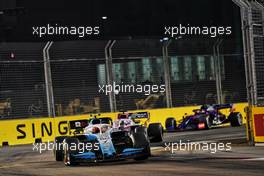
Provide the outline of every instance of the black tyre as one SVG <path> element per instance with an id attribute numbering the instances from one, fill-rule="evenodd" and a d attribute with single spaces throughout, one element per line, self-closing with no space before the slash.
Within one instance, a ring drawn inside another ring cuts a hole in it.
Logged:
<path id="1" fill-rule="evenodd" d="M 143 154 L 140 156 L 133 158 L 136 160 L 146 160 L 151 155 L 150 150 L 150 144 L 148 139 L 147 132 L 145 127 L 139 126 L 134 129 L 131 134 L 131 138 L 133 142 L 133 147 L 138 148 L 144 148 L 144 154 Z"/>
<path id="2" fill-rule="evenodd" d="M 137 127 L 131 131 L 131 136 L 130 136 L 132 140 L 133 144 L 133 147 L 137 148 L 141 148 L 147 146 L 149 143 L 148 137 L 146 132 L 146 128 L 142 126 L 138 126 L 140 127 Z"/>
<path id="3" fill-rule="evenodd" d="M 69 137 L 64 140 L 65 145 L 64 146 L 64 164 L 67 166 L 73 166 L 78 164 L 74 159 L 72 155 L 78 153 L 78 144 L 79 142 L 77 138 L 73 138 Z M 72 149 L 76 149 L 77 150 L 72 150 Z M 73 146 L 74 144 L 75 146 L 75 147 Z"/>
<path id="4" fill-rule="evenodd" d="M 144 151 L 145 154 L 141 156 L 133 158 L 137 161 L 144 160 L 149 159 L 147 158 L 151 156 L 150 144 L 149 146 L 149 144 L 145 146 Z"/>
<path id="5" fill-rule="evenodd" d="M 205 129 L 211 129 L 212 127 L 212 122 L 210 118 L 210 116 L 204 117 L 205 119 Z"/>
<path id="6" fill-rule="evenodd" d="M 162 142 L 163 140 L 163 128 L 161 124 L 159 123 L 151 123 L 153 124 L 149 124 L 148 129 L 148 135 L 150 139 L 151 142 Z"/>
<path id="7" fill-rule="evenodd" d="M 169 131 L 173 131 L 177 129 L 177 124 L 176 120 L 172 117 L 168 118 L 167 117 L 165 124 L 166 130 Z"/>
<path id="8" fill-rule="evenodd" d="M 64 156 L 63 149 L 63 140 L 67 137 L 65 136 L 58 136 L 60 137 L 56 137 L 54 141 L 55 145 L 55 146 L 53 150 L 54 156 L 56 161 L 63 161 Z"/>
<path id="9" fill-rule="evenodd" d="M 123 153 L 122 152 L 123 150 L 127 148 L 133 148 L 133 142 L 130 136 L 129 136 L 127 131 L 115 131 L 117 132 L 112 132 L 111 135 L 112 141 L 115 148 L 117 154 Z"/>
<path id="10" fill-rule="evenodd" d="M 199 117 L 196 123 L 197 129 L 199 129 L 198 125 L 200 124 L 198 123 L 204 123 L 204 129 L 208 129 L 207 130 L 212 128 L 212 122 L 210 118 L 210 116 L 207 116 L 203 115 Z"/>
<path id="11" fill-rule="evenodd" d="M 234 112 L 230 113 L 230 114 L 228 118 L 230 122 L 230 124 L 232 127 L 241 126 L 243 122 L 241 113 L 237 112 Z"/>

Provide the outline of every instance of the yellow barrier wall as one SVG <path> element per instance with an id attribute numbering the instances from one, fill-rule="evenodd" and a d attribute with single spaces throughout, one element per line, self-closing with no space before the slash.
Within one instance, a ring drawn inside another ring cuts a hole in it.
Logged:
<path id="1" fill-rule="evenodd" d="M 68 125 L 68 121 L 74 120 L 78 120 L 90 118 L 90 114 L 85 114 L 87 115 L 67 116 L 52 118 L 37 118 L 25 119 L 3 120 L 0 121 L 0 147 L 3 143 L 8 142 L 8 145 L 29 144 L 34 143 L 36 139 L 41 139 L 42 142 L 53 141 L 55 136 L 65 135 L 69 135 Z M 165 127 L 165 122 L 168 117 L 174 117 L 178 121 L 186 114 L 192 114 L 192 110 L 201 107 L 199 106 L 191 106 L 189 107 L 184 107 L 170 108 L 147 110 L 140 110 L 143 112 L 149 111 L 150 115 L 150 123 L 156 122 L 160 122 Z M 242 113 L 243 117 L 245 117 L 244 109 L 247 105 L 247 103 L 238 103 L 240 104 L 235 104 L 236 110 Z M 100 117 L 109 117 L 115 119 L 118 113 L 102 113 Z"/>

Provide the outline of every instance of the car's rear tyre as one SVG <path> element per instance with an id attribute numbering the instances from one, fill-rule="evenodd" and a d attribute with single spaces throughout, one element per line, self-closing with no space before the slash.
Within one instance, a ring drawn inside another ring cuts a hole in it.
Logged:
<path id="1" fill-rule="evenodd" d="M 177 124 L 176 120 L 172 117 L 168 118 L 167 118 L 165 122 L 165 126 L 167 131 L 173 131 L 177 129 Z"/>
<path id="2" fill-rule="evenodd" d="M 67 137 L 65 136 L 58 136 L 60 137 L 55 137 L 54 144 L 55 142 L 55 146 L 53 152 L 54 152 L 55 160 L 58 161 L 63 161 L 64 156 L 63 149 L 63 140 Z"/>
<path id="3" fill-rule="evenodd" d="M 64 164 L 67 166 L 73 166 L 78 164 L 74 159 L 72 155 L 77 153 L 78 151 L 78 142 L 79 142 L 77 138 L 72 138 L 68 137 L 70 138 L 65 138 L 64 143 L 65 143 L 64 148 Z M 72 150 L 75 149 L 77 150 Z M 73 146 L 74 145 L 76 146 Z"/>
<path id="4" fill-rule="evenodd" d="M 241 113 L 237 112 L 234 112 L 230 113 L 230 114 L 228 118 L 230 122 L 230 124 L 232 127 L 241 126 L 243 124 L 242 117 Z"/>
<path id="5" fill-rule="evenodd" d="M 163 140 L 163 128 L 161 124 L 159 123 L 151 123 L 153 124 L 149 124 L 148 129 L 148 135 L 150 139 L 151 142 L 162 142 Z"/>

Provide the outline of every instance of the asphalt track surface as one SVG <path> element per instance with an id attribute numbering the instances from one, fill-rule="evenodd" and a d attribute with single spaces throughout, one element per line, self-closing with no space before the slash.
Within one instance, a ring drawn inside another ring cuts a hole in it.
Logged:
<path id="1" fill-rule="evenodd" d="M 40 154 L 39 152 L 32 150 L 33 146 L 31 145 L 26 145 L 11 147 L 6 147 L 0 148 L 0 175 L 6 176 L 10 175 L 15 176 L 31 176 L 35 175 L 44 176 L 49 176 L 53 175 L 60 176 L 73 176 L 77 175 L 84 176 L 116 176 L 123 175 L 128 176 L 132 175 L 143 176 L 159 176 L 192 175 L 230 175 L 259 175 L 263 176 L 264 170 L 264 147 L 251 147 L 242 143 L 245 139 L 245 128 L 243 127 L 233 128 L 227 127 L 208 130 L 183 132 L 165 133 L 164 140 L 166 143 L 173 142 L 177 143 L 186 141 L 193 142 L 207 142 L 211 143 L 215 142 L 232 143 L 232 150 L 228 151 L 217 151 L 215 154 L 208 151 L 194 150 L 176 151 L 173 153 L 170 151 L 165 151 L 164 144 L 152 144 L 152 156 L 148 160 L 139 162 L 133 160 L 109 162 L 90 164 L 82 164 L 78 166 L 71 167 L 67 167 L 61 162 L 55 162 L 51 151 L 46 151 Z"/>

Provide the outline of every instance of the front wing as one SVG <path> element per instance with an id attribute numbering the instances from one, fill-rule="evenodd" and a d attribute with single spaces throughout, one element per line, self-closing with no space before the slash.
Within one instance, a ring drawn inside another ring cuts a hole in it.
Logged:
<path id="1" fill-rule="evenodd" d="M 120 153 L 119 154 L 113 153 L 110 155 L 107 153 L 102 152 L 101 155 L 95 152 L 86 152 L 82 153 L 72 154 L 72 157 L 75 162 L 100 162 L 112 160 L 117 160 L 133 158 L 145 155 L 147 154 L 144 152 L 144 148 L 126 148 Z"/>

